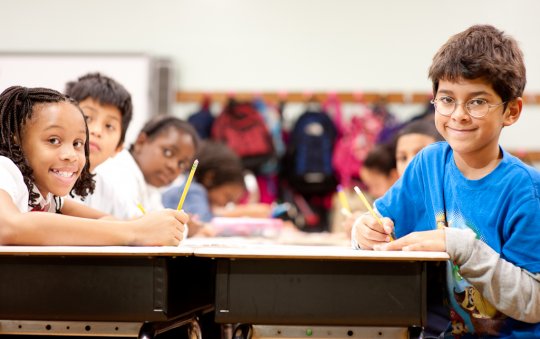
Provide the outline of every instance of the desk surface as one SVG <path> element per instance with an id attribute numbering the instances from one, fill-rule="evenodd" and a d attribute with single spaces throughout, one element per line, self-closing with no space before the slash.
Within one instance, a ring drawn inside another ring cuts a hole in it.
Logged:
<path id="1" fill-rule="evenodd" d="M 171 246 L 141 247 L 123 246 L 0 246 L 0 255 L 5 256 L 13 255 L 38 256 L 56 256 L 60 255 L 65 256 L 135 256 L 139 257 L 146 256 L 191 256 L 195 252 L 193 247 L 183 246 Z"/>
<path id="2" fill-rule="evenodd" d="M 426 261 L 442 261 L 450 259 L 448 254 L 443 252 L 427 252 L 413 251 L 409 252 L 397 251 L 369 251 L 355 250 L 349 247 L 339 246 L 279 245 L 264 243 L 234 241 L 228 242 L 222 240 L 215 242 L 208 238 L 208 245 L 201 241 L 176 247 L 167 246 L 161 247 L 100 246 L 0 246 L 0 255 L 5 256 L 15 255 L 36 256 L 131 256 L 139 257 L 144 256 L 191 256 L 217 258 L 256 258 L 287 259 L 296 258 L 300 259 L 355 260 Z"/>
<path id="3" fill-rule="evenodd" d="M 444 252 L 396 251 L 368 251 L 356 250 L 349 247 L 327 246 L 302 246 L 280 245 L 266 245 L 239 245 L 227 247 L 222 245 L 216 246 L 202 246 L 194 248 L 194 255 L 200 257 L 223 258 L 242 258 L 263 259 L 267 258 L 274 259 L 311 259 L 318 260 L 322 259 L 331 260 L 360 260 L 367 261 L 372 260 L 377 261 L 442 261 L 450 259 L 448 254 Z"/>

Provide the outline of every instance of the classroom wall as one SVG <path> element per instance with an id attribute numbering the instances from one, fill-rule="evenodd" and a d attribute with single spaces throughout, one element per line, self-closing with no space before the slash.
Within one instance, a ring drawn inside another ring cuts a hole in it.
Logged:
<path id="1" fill-rule="evenodd" d="M 176 68 L 176 85 L 179 90 L 206 91 L 430 91 L 427 71 L 434 53 L 449 36 L 475 23 L 491 23 L 518 38 L 524 51 L 528 72 L 527 92 L 540 92 L 540 46 L 538 42 L 540 2 L 536 0 L 456 0 L 449 2 L 426 0 L 411 1 L 385 0 L 158 0 L 151 1 L 113 0 L 71 1 L 67 0 L 0 0 L 2 41 L 0 52 L 116 52 L 145 53 L 173 58 Z M 514 148 L 540 149 L 540 139 L 535 135 L 540 122 L 540 105 L 526 106 L 522 120 L 503 134 L 503 145 Z M 187 112 L 178 105 L 178 113 L 184 116 Z"/>

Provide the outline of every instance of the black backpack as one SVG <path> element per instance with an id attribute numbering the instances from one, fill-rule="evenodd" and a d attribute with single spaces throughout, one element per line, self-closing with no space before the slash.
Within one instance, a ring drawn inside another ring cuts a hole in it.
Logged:
<path id="1" fill-rule="evenodd" d="M 337 128 L 329 116 L 325 112 L 311 111 L 306 111 L 297 120 L 290 135 L 286 153 L 283 160 L 283 167 L 282 176 L 290 185 L 294 190 L 302 194 L 325 194 L 335 190 L 337 183 L 334 169 L 332 165 L 332 157 L 337 135 Z"/>

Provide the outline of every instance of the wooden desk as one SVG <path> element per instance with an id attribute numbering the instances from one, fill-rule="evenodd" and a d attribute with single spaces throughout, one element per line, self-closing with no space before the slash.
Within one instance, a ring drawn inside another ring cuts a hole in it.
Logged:
<path id="1" fill-rule="evenodd" d="M 216 279 L 215 320 L 219 323 L 238 323 L 268 325 L 285 325 L 285 327 L 267 326 L 260 327 L 259 337 L 271 338 L 289 336 L 285 333 L 296 333 L 294 337 L 317 337 L 313 331 L 309 336 L 305 332 L 307 328 L 296 325 L 325 326 L 324 333 L 336 333 L 340 327 L 347 326 L 348 330 L 342 337 L 389 337 L 402 336 L 403 331 L 388 331 L 388 329 L 405 328 L 407 333 L 415 327 L 423 327 L 426 322 L 426 273 L 429 263 L 448 260 L 448 254 L 435 252 L 392 252 L 360 251 L 345 247 L 248 245 L 239 247 L 211 246 L 195 248 L 195 257 L 214 258 L 217 264 Z M 335 338 L 329 334 L 319 338 Z M 304 336 L 295 336 L 303 332 Z"/>
<path id="2" fill-rule="evenodd" d="M 109 336 L 137 336 L 150 338 L 167 329 L 187 323 L 199 312 L 213 311 L 213 286 L 214 270 L 213 263 L 207 259 L 192 257 L 193 249 L 189 247 L 48 247 L 0 246 L 0 334 L 100 335 Z"/>

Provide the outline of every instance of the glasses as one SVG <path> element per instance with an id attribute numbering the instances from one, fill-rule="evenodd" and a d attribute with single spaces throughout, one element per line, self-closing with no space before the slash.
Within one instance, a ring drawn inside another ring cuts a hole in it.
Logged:
<path id="1" fill-rule="evenodd" d="M 464 103 L 466 110 L 471 117 L 477 118 L 481 118 L 488 114 L 492 107 L 497 107 L 506 103 L 507 102 L 502 102 L 498 104 L 489 104 L 486 100 L 475 98 L 477 99 L 472 99 Z M 454 99 L 450 97 L 444 96 L 430 101 L 435 106 L 435 110 L 440 114 L 444 116 L 451 116 L 455 111 L 458 105 L 464 104 L 463 103 L 459 103 Z"/>

